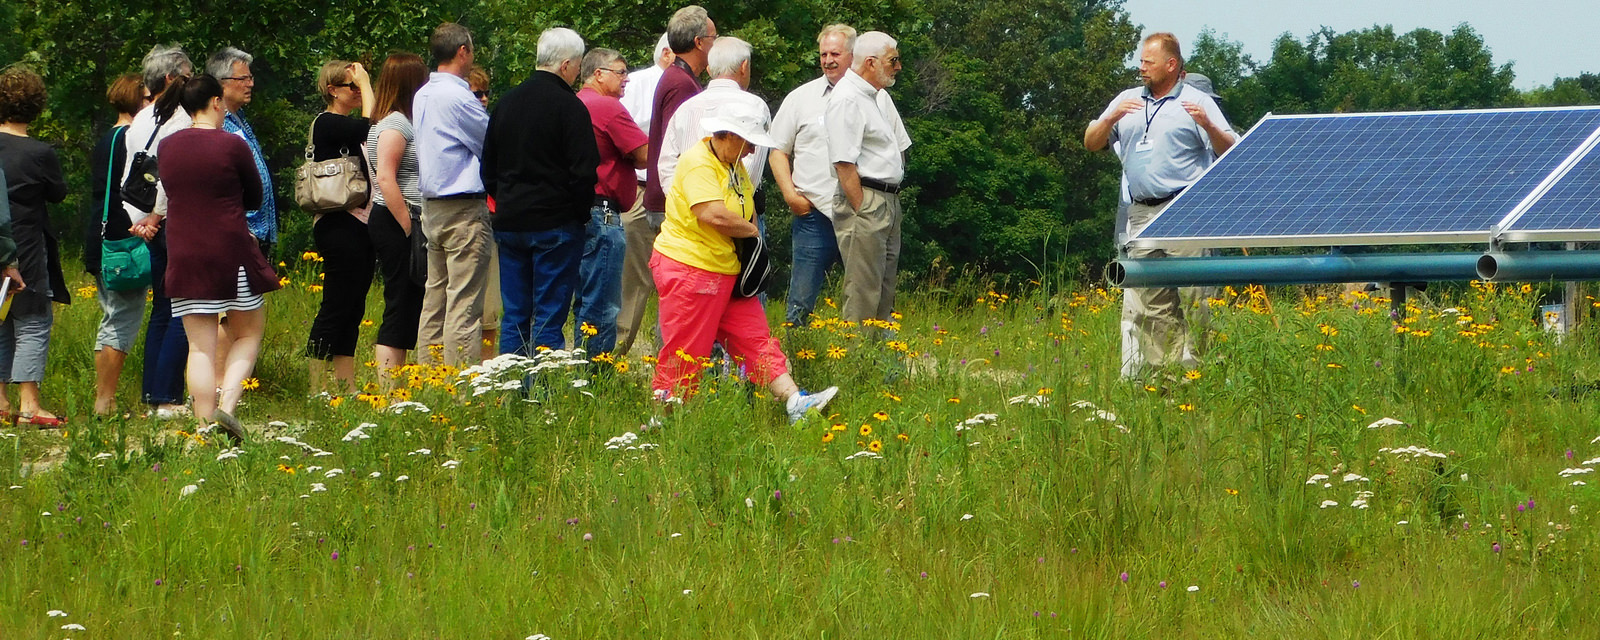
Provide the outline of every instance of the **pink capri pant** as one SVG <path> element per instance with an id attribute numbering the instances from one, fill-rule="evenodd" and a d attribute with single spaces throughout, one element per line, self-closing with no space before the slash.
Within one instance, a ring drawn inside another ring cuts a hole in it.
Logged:
<path id="1" fill-rule="evenodd" d="M 714 273 L 679 262 L 653 251 L 649 266 L 660 296 L 659 309 L 663 340 L 651 388 L 681 397 L 691 396 L 697 390 L 701 369 L 699 360 L 710 356 L 714 342 L 721 342 L 730 355 L 744 364 L 749 380 L 763 386 L 787 372 L 787 360 L 776 339 L 771 336 L 765 311 L 757 298 L 739 298 L 732 295 L 737 276 Z"/>

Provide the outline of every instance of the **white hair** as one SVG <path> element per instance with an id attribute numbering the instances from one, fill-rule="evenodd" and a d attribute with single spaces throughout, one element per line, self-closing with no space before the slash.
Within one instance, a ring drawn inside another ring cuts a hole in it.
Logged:
<path id="1" fill-rule="evenodd" d="M 869 31 L 858 36 L 853 50 L 854 64 L 858 70 L 869 57 L 875 58 L 880 57 L 890 49 L 897 49 L 898 45 L 895 39 L 880 31 Z"/>
<path id="2" fill-rule="evenodd" d="M 736 37 L 726 36 L 717 38 L 708 54 L 707 61 L 707 71 L 712 78 L 718 78 L 731 76 L 737 73 L 743 64 L 750 61 L 753 47 L 747 42 Z"/>
<path id="3" fill-rule="evenodd" d="M 537 44 L 536 66 L 540 68 L 554 68 L 569 60 L 581 59 L 585 52 L 585 44 L 581 37 L 572 29 L 561 27 L 545 30 L 541 35 Z"/>
<path id="4" fill-rule="evenodd" d="M 237 48 L 229 46 L 225 47 L 214 54 L 207 60 L 205 69 L 206 73 L 219 79 L 233 76 L 233 67 L 236 62 L 242 62 L 248 66 L 253 63 L 253 56 Z"/>

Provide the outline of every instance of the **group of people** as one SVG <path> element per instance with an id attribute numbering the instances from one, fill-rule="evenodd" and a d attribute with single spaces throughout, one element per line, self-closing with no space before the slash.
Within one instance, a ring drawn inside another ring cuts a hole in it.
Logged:
<path id="1" fill-rule="evenodd" d="M 563 330 L 572 316 L 573 343 L 593 354 L 626 353 L 642 333 L 647 304 L 659 300 L 653 396 L 667 404 L 694 394 L 703 361 L 720 345 L 752 382 L 767 386 L 794 419 L 826 404 L 838 389 L 806 394 L 793 381 L 745 263 L 764 250 L 761 190 L 768 170 L 790 212 L 794 250 L 786 320 L 804 325 L 832 265 L 844 265 L 843 320 L 888 320 L 893 313 L 908 136 L 888 92 L 901 66 L 897 43 L 889 35 L 830 24 L 817 37 L 821 76 L 789 92 L 776 114 L 750 91 L 752 46 L 739 38 L 721 37 L 705 9 L 691 5 L 674 13 L 648 67 L 633 72 L 615 49 L 591 48 L 570 28 L 547 29 L 538 40 L 536 70 L 489 109 L 488 76 L 475 66 L 472 34 L 460 24 L 444 23 L 429 38 L 432 71 L 416 53 L 393 53 L 384 60 L 375 85 L 361 64 L 335 60 L 322 65 L 316 86 L 327 107 L 310 124 L 305 159 L 314 162 L 355 155 L 371 191 L 359 206 L 315 215 L 313 239 L 324 264 L 324 293 L 306 342 L 314 391 L 331 383 L 355 390 L 354 355 L 368 287 L 381 274 L 384 307 L 374 360 L 387 372 L 416 358 L 461 367 L 486 358 L 498 323 L 499 352 L 524 355 L 569 346 Z M 121 76 L 106 93 L 119 119 L 94 150 L 86 268 L 97 276 L 102 318 L 96 342 L 96 414 L 112 411 L 117 382 L 149 300 L 142 396 L 159 418 L 192 414 L 237 438 L 243 431 L 233 413 L 262 346 L 265 294 L 281 286 L 268 258 L 279 228 L 270 168 L 244 112 L 254 88 L 250 54 L 230 46 L 213 54 L 199 75 L 180 47 L 156 46 L 143 60 L 142 74 Z M 27 127 L 44 109 L 46 91 L 37 73 L 15 65 L 0 72 L 0 169 L 9 197 L 0 202 L 0 265 L 12 298 L 0 328 L 0 419 L 54 427 L 64 420 L 43 408 L 40 394 L 54 303 L 69 299 L 45 205 L 67 196 L 60 163 L 50 146 L 27 136 Z M 1123 92 L 1084 133 L 1087 149 L 1114 148 L 1123 160 L 1131 227 L 1147 222 L 1236 139 L 1210 94 L 1185 83 L 1176 38 L 1155 33 L 1140 50 L 1144 87 Z M 1130 291 L 1124 314 L 1135 325 L 1140 357 L 1157 367 L 1192 359 L 1176 290 Z M 100 246 L 125 248 L 134 237 L 144 240 L 150 270 L 144 286 L 108 285 Z M 153 203 L 124 201 L 125 187 L 144 179 L 155 183 Z M 16 415 L 5 392 L 11 383 L 21 388 Z"/>
<path id="2" fill-rule="evenodd" d="M 316 87 L 326 106 L 308 126 L 306 162 L 355 157 L 371 193 L 360 205 L 315 215 L 312 237 L 323 267 L 322 299 L 306 340 L 313 392 L 355 390 L 354 359 L 367 290 L 381 276 L 384 307 L 373 360 L 390 372 L 412 359 L 461 367 L 488 357 L 497 333 L 499 352 L 524 355 L 569 346 L 563 328 L 572 320 L 572 343 L 594 354 L 627 352 L 642 333 L 647 305 L 659 302 L 653 397 L 670 404 L 695 393 L 702 362 L 720 346 L 752 382 L 766 386 L 794 419 L 826 404 L 838 390 L 801 391 L 766 320 L 762 296 L 741 278 L 742 263 L 765 251 L 761 192 L 767 168 L 793 215 L 794 263 L 786 319 L 804 325 L 832 264 L 843 263 L 845 320 L 888 320 L 893 310 L 901 218 L 898 198 L 910 141 L 888 91 L 901 67 L 897 44 L 889 35 L 830 24 L 817 37 L 822 76 L 790 92 L 776 113 L 750 91 L 753 46 L 739 38 L 722 37 L 704 8 L 688 5 L 673 14 L 648 66 L 635 72 L 615 49 L 587 48 L 580 35 L 566 27 L 547 30 L 538 38 L 536 71 L 489 106 L 488 76 L 475 66 L 472 34 L 458 23 L 441 24 L 429 40 L 432 69 L 415 53 L 389 54 L 373 80 L 361 64 L 336 60 L 321 66 Z M 106 92 L 119 120 L 94 149 L 85 266 L 97 279 L 102 318 L 96 342 L 96 414 L 111 413 L 122 367 L 143 322 L 146 327 L 142 398 L 158 418 L 192 415 L 237 439 L 243 429 L 233 414 L 262 345 L 265 294 L 281 287 L 268 257 L 277 240 L 279 210 L 268 162 L 246 116 L 255 84 L 250 53 L 227 46 L 197 69 L 180 46 L 162 45 L 145 55 L 141 73 L 119 77 Z M 18 422 L 55 427 L 62 419 L 42 409 L 39 394 L 50 328 L 50 301 L 66 302 L 68 293 L 44 206 L 67 195 L 60 165 L 49 145 L 26 137 L 26 126 L 44 110 L 45 85 L 33 71 L 12 66 L 0 77 L 0 167 L 8 178 L 14 244 L 0 240 L 0 260 L 18 293 L 0 332 L 0 411 L 11 418 L 4 383 L 21 385 Z M 131 238 L 143 239 L 150 274 L 138 285 L 100 265 L 102 252 L 126 252 Z M 125 194 L 143 179 L 154 184 L 152 203 Z"/>

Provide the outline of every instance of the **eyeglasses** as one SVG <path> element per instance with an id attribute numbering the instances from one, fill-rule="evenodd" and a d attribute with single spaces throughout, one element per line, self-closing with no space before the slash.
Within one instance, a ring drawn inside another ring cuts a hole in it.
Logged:
<path id="1" fill-rule="evenodd" d="M 246 76 L 226 77 L 220 78 L 220 80 L 231 80 L 246 83 L 253 83 L 255 79 L 253 75 L 244 75 Z"/>
<path id="2" fill-rule="evenodd" d="M 628 77 L 630 72 L 626 69 L 620 70 L 605 67 L 601 67 L 596 69 L 599 71 L 607 71 L 615 74 L 620 77 Z"/>
<path id="3" fill-rule="evenodd" d="M 359 91 L 359 85 L 353 82 L 347 82 L 345 83 L 335 83 L 330 85 L 330 87 L 343 87 L 355 91 Z"/>
<path id="4" fill-rule="evenodd" d="M 490 96 L 490 91 L 486 90 L 477 90 L 472 92 L 475 98 L 484 99 Z"/>

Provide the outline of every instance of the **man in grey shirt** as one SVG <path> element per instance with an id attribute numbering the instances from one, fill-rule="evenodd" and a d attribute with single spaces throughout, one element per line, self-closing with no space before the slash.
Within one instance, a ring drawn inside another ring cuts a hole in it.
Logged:
<path id="1" fill-rule="evenodd" d="M 1123 91 L 1085 131 L 1084 143 L 1088 150 L 1097 151 L 1116 144 L 1131 202 L 1128 209 L 1128 234 L 1138 233 L 1237 140 L 1215 101 L 1203 92 L 1182 82 L 1182 55 L 1176 38 L 1171 33 L 1155 33 L 1144 39 L 1139 66 L 1144 86 Z M 1187 326 L 1186 303 L 1177 288 L 1131 289 L 1125 292 L 1124 317 L 1133 323 L 1140 356 L 1150 366 L 1163 367 L 1176 364 L 1191 367 L 1198 364 Z M 1201 255 L 1200 250 L 1129 249 L 1129 258 L 1189 257 Z"/>

